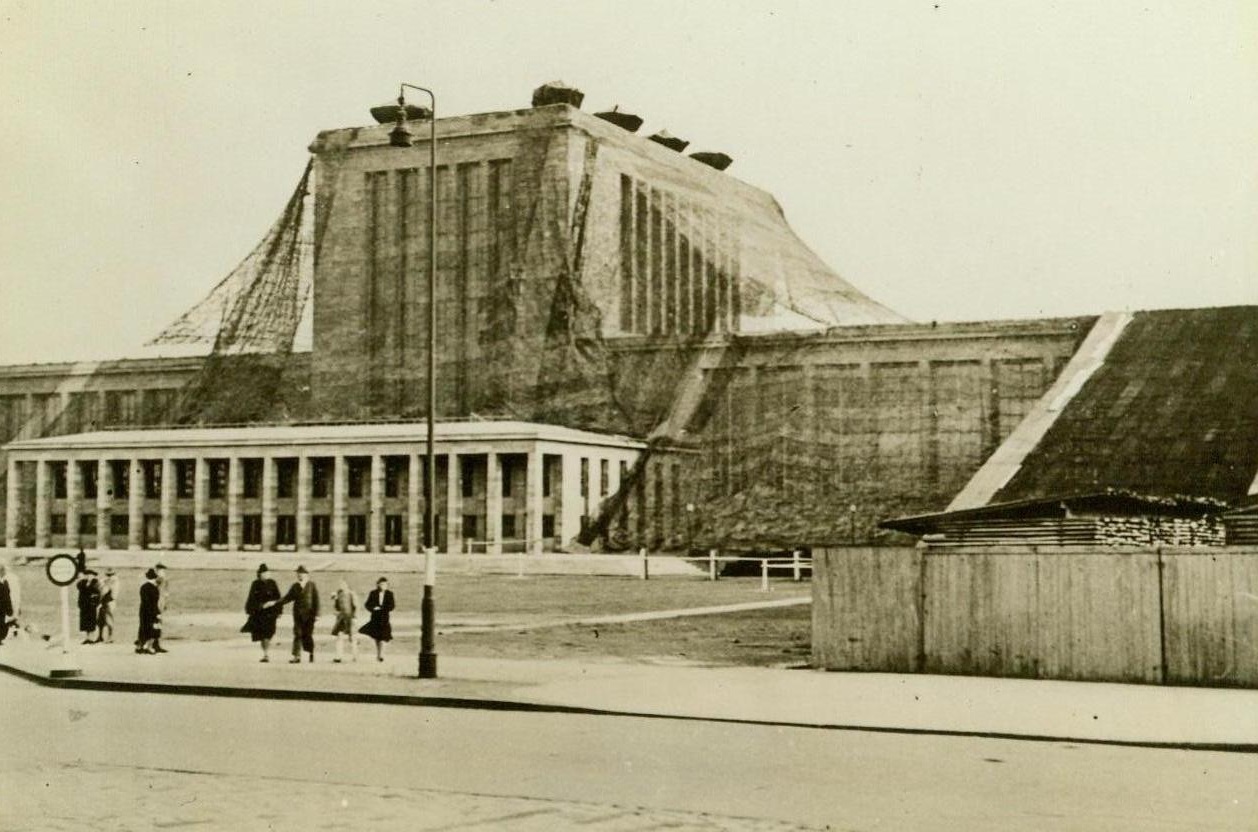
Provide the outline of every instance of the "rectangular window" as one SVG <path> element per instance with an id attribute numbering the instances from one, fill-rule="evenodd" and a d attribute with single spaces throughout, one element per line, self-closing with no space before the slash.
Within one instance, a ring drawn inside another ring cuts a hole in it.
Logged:
<path id="1" fill-rule="evenodd" d="M 276 536 L 275 541 L 277 546 L 296 546 L 296 529 L 297 527 L 295 515 L 285 515 L 277 515 L 276 520 Z"/>
<path id="2" fill-rule="evenodd" d="M 365 546 L 367 543 L 367 519 L 366 515 L 360 514 L 347 515 L 347 531 L 346 544 L 352 546 Z"/>
<path id="3" fill-rule="evenodd" d="M 589 495 L 589 459 L 583 457 L 580 461 L 580 496 L 585 497 Z"/>
<path id="4" fill-rule="evenodd" d="M 555 536 L 555 516 L 552 514 L 544 514 L 542 517 L 542 536 L 545 538 L 550 538 Z"/>
<path id="5" fill-rule="evenodd" d="M 79 531 L 80 535 L 96 536 L 97 531 L 97 516 L 93 513 L 79 515 Z"/>
<path id="6" fill-rule="evenodd" d="M 264 460 L 257 458 L 241 459 L 242 473 L 243 499 L 257 499 L 261 497 L 264 466 Z"/>
<path id="7" fill-rule="evenodd" d="M 129 533 L 129 516 L 126 514 L 110 514 L 110 532 L 111 536 L 127 536 Z"/>
<path id="8" fill-rule="evenodd" d="M 141 466 L 144 482 L 144 494 L 147 499 L 159 499 L 161 494 L 162 464 L 161 460 L 143 460 Z"/>
<path id="9" fill-rule="evenodd" d="M 511 495 L 513 466 L 509 460 L 504 457 L 500 457 L 501 463 L 501 492 L 503 497 L 510 497 Z"/>
<path id="10" fill-rule="evenodd" d="M 366 482 L 370 468 L 370 459 L 348 458 L 346 466 L 348 478 L 347 486 L 348 498 L 363 498 L 367 492 Z"/>
<path id="11" fill-rule="evenodd" d="M 330 515 L 311 515 L 311 546 L 325 546 L 329 545 L 331 540 L 330 531 Z"/>
<path id="12" fill-rule="evenodd" d="M 600 462 L 600 495 L 605 496 L 609 493 L 610 461 L 603 458 Z"/>
<path id="13" fill-rule="evenodd" d="M 262 541 L 262 516 L 259 514 L 247 514 L 242 516 L 242 545 L 249 546 L 260 546 Z"/>
<path id="14" fill-rule="evenodd" d="M 154 514 L 145 514 L 143 518 L 141 541 L 143 548 L 156 548 L 160 546 L 161 542 L 161 516 Z"/>
<path id="15" fill-rule="evenodd" d="M 290 499 L 295 496 L 298 467 L 298 460 L 290 458 L 276 460 L 276 481 L 277 499 Z"/>
<path id="16" fill-rule="evenodd" d="M 54 499 L 65 499 L 67 495 L 67 463 L 63 462 L 52 462 L 48 464 L 48 471 L 50 476 L 52 491 L 52 495 Z"/>
<path id="17" fill-rule="evenodd" d="M 403 531 L 404 529 L 403 516 L 398 514 L 390 514 L 385 516 L 384 531 L 384 545 L 392 547 L 403 546 Z"/>
<path id="18" fill-rule="evenodd" d="M 396 498 L 401 496 L 403 478 L 408 460 L 404 457 L 384 457 L 384 497 L 389 498 Z"/>
<path id="19" fill-rule="evenodd" d="M 550 497 L 552 493 L 552 460 L 543 455 L 542 474 L 542 481 L 543 497 Z"/>
<path id="20" fill-rule="evenodd" d="M 175 494 L 176 499 L 193 499 L 195 491 L 195 461 L 187 459 L 174 460 Z"/>
<path id="21" fill-rule="evenodd" d="M 212 459 L 208 461 L 209 467 L 209 499 L 224 499 L 227 495 L 229 472 L 229 459 Z"/>
<path id="22" fill-rule="evenodd" d="M 501 519 L 502 527 L 502 538 L 505 540 L 515 539 L 517 535 L 516 518 L 516 514 L 503 514 Z"/>
<path id="23" fill-rule="evenodd" d="M 96 462 L 79 462 L 81 479 L 83 490 L 83 497 L 94 500 L 97 496 L 98 490 L 98 468 Z"/>
<path id="24" fill-rule="evenodd" d="M 472 497 L 474 494 L 474 471 L 471 460 L 466 458 L 459 458 L 459 472 L 461 484 L 461 492 L 463 497 Z"/>
<path id="25" fill-rule="evenodd" d="M 628 463 L 622 459 L 619 463 L 619 478 L 620 488 L 624 489 L 628 476 Z"/>
<path id="26" fill-rule="evenodd" d="M 50 516 L 50 525 L 49 529 L 51 534 L 56 535 L 62 535 L 66 533 L 66 515 L 63 513 L 55 513 Z"/>
<path id="27" fill-rule="evenodd" d="M 212 546 L 226 546 L 228 542 L 228 515 L 216 514 L 209 516 L 209 544 Z"/>
<path id="28" fill-rule="evenodd" d="M 478 539 L 479 535 L 478 533 L 479 529 L 478 515 L 472 514 L 466 514 L 462 516 L 462 535 L 465 540 L 473 540 Z"/>
<path id="29" fill-rule="evenodd" d="M 334 474 L 333 463 L 330 458 L 313 458 L 311 462 L 311 497 L 318 499 L 325 499 L 330 496 Z"/>
<path id="30" fill-rule="evenodd" d="M 117 499 L 126 499 L 129 495 L 130 473 L 128 461 L 124 460 L 110 460 L 109 464 L 111 472 L 113 497 Z"/>
<path id="31" fill-rule="evenodd" d="M 175 516 L 175 544 L 181 546 L 190 546 L 194 544 L 195 540 L 195 516 L 191 514 L 179 514 Z"/>

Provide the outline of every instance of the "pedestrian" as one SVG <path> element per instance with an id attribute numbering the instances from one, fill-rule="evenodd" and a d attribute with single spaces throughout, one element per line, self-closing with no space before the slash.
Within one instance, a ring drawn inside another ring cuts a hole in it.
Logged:
<path id="1" fill-rule="evenodd" d="M 152 645 L 154 653 L 164 653 L 169 652 L 161 643 L 163 632 L 162 621 L 169 604 L 170 588 L 165 565 L 159 562 L 152 568 L 156 574 L 155 584 L 158 589 L 158 602 L 159 616 Z"/>
<path id="2" fill-rule="evenodd" d="M 354 623 L 357 607 L 357 599 L 355 594 L 349 587 L 346 580 L 342 579 L 333 597 L 336 619 L 331 633 L 335 638 L 335 652 L 334 663 L 342 662 L 343 640 L 348 639 L 352 660 L 357 662 L 357 641 Z"/>
<path id="3" fill-rule="evenodd" d="M 383 576 L 378 579 L 376 587 L 368 595 L 364 605 L 370 614 L 370 619 L 359 631 L 375 641 L 378 662 L 384 662 L 384 644 L 392 639 L 390 615 L 395 606 L 394 595 L 388 587 L 388 578 Z"/>
<path id="4" fill-rule="evenodd" d="M 96 631 L 101 595 L 100 585 L 97 579 L 97 574 L 94 570 L 88 569 L 83 572 L 81 577 L 77 584 L 78 597 L 77 601 L 79 616 L 79 630 L 83 635 L 83 644 L 89 644 L 95 641 L 93 637 Z"/>
<path id="5" fill-rule="evenodd" d="M 276 623 L 281 610 L 280 601 L 281 595 L 277 584 L 270 576 L 267 564 L 261 563 L 256 571 L 256 576 L 250 586 L 245 607 L 248 618 L 241 631 L 250 633 L 252 641 L 260 643 L 263 655 L 260 662 L 269 662 L 269 650 L 276 631 Z"/>
<path id="6" fill-rule="evenodd" d="M 115 569 L 107 568 L 100 586 L 100 598 L 97 617 L 97 632 L 96 643 L 113 642 L 114 626 L 114 608 L 117 600 L 120 596 L 120 587 Z"/>
<path id="7" fill-rule="evenodd" d="M 316 620 L 319 614 L 319 596 L 317 586 L 309 577 L 309 571 L 302 565 L 298 565 L 296 572 L 296 581 L 280 601 L 280 605 L 292 603 L 293 627 L 292 657 L 289 663 L 300 663 L 302 650 L 307 653 L 310 662 L 314 662 L 314 629 Z"/>
<path id="8" fill-rule="evenodd" d="M 8 578 L 6 565 L 0 562 L 0 644 L 3 644 L 11 627 L 16 628 L 16 617 L 13 603 L 11 587 Z"/>
<path id="9" fill-rule="evenodd" d="M 149 568 L 145 574 L 145 581 L 140 585 L 139 625 L 135 652 L 139 654 L 155 654 L 159 652 L 153 647 L 160 632 L 161 616 L 159 601 L 160 591 L 156 582 L 158 576 L 156 570 Z"/>

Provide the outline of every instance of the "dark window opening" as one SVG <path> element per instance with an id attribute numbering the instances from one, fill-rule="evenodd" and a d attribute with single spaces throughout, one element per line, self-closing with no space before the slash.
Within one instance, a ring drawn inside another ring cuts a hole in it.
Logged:
<path id="1" fill-rule="evenodd" d="M 129 534 L 129 516 L 126 514 L 110 514 L 110 534 L 113 536 L 125 536 Z"/>
<path id="2" fill-rule="evenodd" d="M 278 546 L 296 546 L 296 528 L 297 530 L 296 517 L 293 515 L 277 515 L 276 520 L 276 532 L 275 541 Z"/>
<path id="3" fill-rule="evenodd" d="M 79 531 L 80 535 L 90 535 L 94 536 L 97 532 L 97 516 L 93 513 L 81 514 L 79 517 Z"/>
<path id="4" fill-rule="evenodd" d="M 347 516 L 347 535 L 346 539 L 347 545 L 354 546 L 365 546 L 367 543 L 367 515 L 357 514 Z"/>
<path id="5" fill-rule="evenodd" d="M 404 530 L 403 516 L 398 514 L 390 514 L 385 516 L 384 531 L 384 546 L 403 546 L 403 528 Z"/>
<path id="6" fill-rule="evenodd" d="M 330 496 L 334 472 L 331 458 L 316 458 L 311 460 L 311 494 L 312 498 L 324 499 Z"/>
<path id="7" fill-rule="evenodd" d="M 67 495 L 67 463 L 63 462 L 55 462 L 50 464 L 50 469 L 52 484 L 53 495 L 54 499 L 65 499 Z"/>
<path id="8" fill-rule="evenodd" d="M 175 516 L 175 544 L 186 546 L 194 544 L 195 540 L 195 517 L 191 514 L 179 514 Z"/>
<path id="9" fill-rule="evenodd" d="M 502 539 L 508 540 L 517 538 L 516 518 L 516 514 L 503 514 L 501 519 L 502 525 Z"/>
<path id="10" fill-rule="evenodd" d="M 227 496 L 229 472 L 229 460 L 223 459 L 212 459 L 208 461 L 209 467 L 209 499 L 221 499 Z"/>
<path id="11" fill-rule="evenodd" d="M 62 513 L 55 513 L 50 516 L 50 533 L 54 535 L 62 535 L 66 533 L 66 515 Z"/>
<path id="12" fill-rule="evenodd" d="M 276 461 L 276 480 L 277 498 L 288 499 L 295 497 L 298 463 L 297 459 L 285 458 Z"/>
<path id="13" fill-rule="evenodd" d="M 228 542 L 228 519 L 227 515 L 216 514 L 209 516 L 209 544 L 212 546 L 225 546 Z"/>
<path id="14" fill-rule="evenodd" d="M 253 546 L 260 546 L 262 541 L 262 516 L 259 514 L 242 515 L 242 545 Z"/>
<path id="15" fill-rule="evenodd" d="M 192 499 L 195 495 L 195 488 L 196 466 L 195 460 L 183 459 L 175 460 L 176 499 Z"/>
<path id="16" fill-rule="evenodd" d="M 162 469 L 162 462 L 158 460 L 145 460 L 140 463 L 144 482 L 144 495 L 146 499 L 159 499 L 161 495 Z"/>
<path id="17" fill-rule="evenodd" d="M 79 463 L 83 489 L 83 497 L 90 499 L 96 499 L 98 492 L 98 471 L 97 464 L 93 462 L 83 462 Z"/>
<path id="18" fill-rule="evenodd" d="M 129 496 L 130 473 L 128 461 L 123 460 L 109 460 L 112 479 L 112 496 L 116 499 L 123 499 Z"/>
<path id="19" fill-rule="evenodd" d="M 311 545 L 318 546 L 324 546 L 329 545 L 331 540 L 330 529 L 330 515 L 311 515 Z"/>
<path id="20" fill-rule="evenodd" d="M 479 519 L 478 515 L 472 514 L 466 514 L 462 516 L 462 536 L 468 540 L 474 540 L 478 538 L 479 523 Z"/>
<path id="21" fill-rule="evenodd" d="M 264 465 L 264 460 L 255 458 L 240 460 L 243 483 L 243 499 L 256 499 L 261 496 Z"/>
<path id="22" fill-rule="evenodd" d="M 550 538 L 555 536 L 555 516 L 552 514 L 544 514 L 542 517 L 542 536 L 545 538 Z"/>

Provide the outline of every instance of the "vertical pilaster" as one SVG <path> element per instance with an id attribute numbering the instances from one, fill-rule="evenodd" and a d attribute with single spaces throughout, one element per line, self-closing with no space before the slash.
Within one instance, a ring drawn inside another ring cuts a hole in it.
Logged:
<path id="1" fill-rule="evenodd" d="M 241 508 L 243 487 L 243 460 L 238 456 L 232 455 L 229 459 L 227 493 L 228 538 L 227 546 L 230 551 L 239 551 L 242 547 L 242 512 Z"/>
<path id="2" fill-rule="evenodd" d="M 588 498 L 581 495 L 580 476 L 580 455 L 564 449 L 561 456 L 561 475 L 558 483 L 552 483 L 552 489 L 559 488 L 562 495 L 562 511 L 556 519 L 556 536 L 562 544 L 572 540 L 577 537 L 580 531 L 580 519 L 584 512 L 585 502 Z"/>
<path id="3" fill-rule="evenodd" d="M 384 457 L 378 454 L 371 456 L 370 487 L 369 535 L 369 550 L 376 553 L 384 551 L 384 488 L 385 482 Z"/>
<path id="4" fill-rule="evenodd" d="M 167 455 L 162 461 L 160 500 L 160 514 L 161 518 L 160 533 L 160 544 L 162 549 L 171 550 L 175 549 L 175 505 L 177 484 L 175 459 Z"/>
<path id="5" fill-rule="evenodd" d="M 50 523 L 51 519 L 49 461 L 41 459 L 36 462 L 36 500 L 35 547 L 40 548 L 46 548 L 50 546 Z"/>
<path id="6" fill-rule="evenodd" d="M 276 538 L 277 494 L 278 483 L 277 470 L 277 459 L 273 456 L 267 455 L 263 459 L 261 502 L 261 547 L 263 551 L 274 551 Z"/>
<path id="7" fill-rule="evenodd" d="M 138 458 L 131 458 L 128 462 L 128 549 L 135 550 L 143 548 L 143 516 L 144 480 L 141 462 Z"/>
<path id="8" fill-rule="evenodd" d="M 195 461 L 194 504 L 195 546 L 198 550 L 209 550 L 209 521 L 208 504 L 209 482 L 209 467 L 208 460 L 204 457 L 198 456 Z"/>
<path id="9" fill-rule="evenodd" d="M 542 535 L 543 491 L 543 471 L 544 455 L 540 448 L 535 448 L 527 454 L 525 494 L 526 511 L 525 526 L 526 550 L 531 554 L 541 554 L 543 550 Z M 558 483 L 552 483 L 552 489 L 558 486 Z"/>
<path id="10" fill-rule="evenodd" d="M 74 458 L 67 462 L 67 472 L 66 534 L 65 542 L 66 548 L 77 548 L 80 544 L 80 534 L 79 530 L 83 487 L 83 483 L 80 462 Z"/>
<path id="11" fill-rule="evenodd" d="M 20 470 L 17 460 L 10 456 L 7 462 L 5 546 L 9 548 L 16 548 L 18 542 L 19 524 L 21 519 L 20 490 Z"/>
<path id="12" fill-rule="evenodd" d="M 347 525 L 346 512 L 348 468 L 346 456 L 338 453 L 334 458 L 333 493 L 333 505 L 331 522 L 332 552 L 344 552 L 346 548 Z"/>
<path id="13" fill-rule="evenodd" d="M 446 554 L 457 554 L 461 552 L 462 546 L 462 495 L 460 455 L 451 451 L 447 454 L 446 511 Z"/>
<path id="14" fill-rule="evenodd" d="M 298 459 L 298 464 L 296 490 L 296 550 L 301 551 L 309 551 L 310 547 L 311 527 L 311 500 L 312 482 L 311 461 L 309 457 L 303 453 Z"/>
<path id="15" fill-rule="evenodd" d="M 419 552 L 422 544 L 422 534 L 425 508 L 421 501 L 423 486 L 420 459 L 417 454 L 411 453 L 408 457 L 407 528 L 407 552 Z"/>
<path id="16" fill-rule="evenodd" d="M 97 494 L 96 505 L 97 527 L 97 540 L 96 547 L 103 550 L 109 548 L 110 519 L 113 489 L 112 468 L 109 464 L 107 459 L 99 459 L 97 463 Z"/>
<path id="17" fill-rule="evenodd" d="M 502 468 L 500 455 L 491 451 L 487 453 L 485 508 L 486 512 L 486 522 L 487 554 L 501 554 L 502 550 Z"/>

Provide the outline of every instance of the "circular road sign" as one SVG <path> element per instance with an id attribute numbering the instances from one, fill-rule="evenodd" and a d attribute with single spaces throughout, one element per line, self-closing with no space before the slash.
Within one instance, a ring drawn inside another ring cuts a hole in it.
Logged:
<path id="1" fill-rule="evenodd" d="M 50 559 L 46 565 L 46 573 L 48 578 L 53 584 L 63 587 L 72 584 L 80 574 L 77 557 L 67 554 L 61 554 Z"/>

